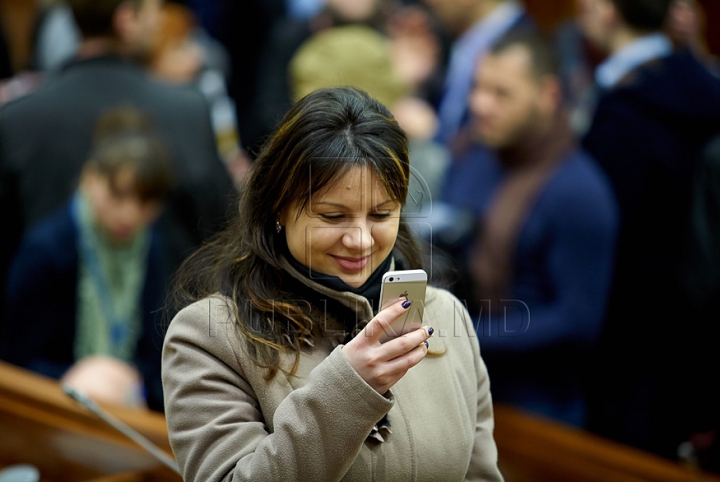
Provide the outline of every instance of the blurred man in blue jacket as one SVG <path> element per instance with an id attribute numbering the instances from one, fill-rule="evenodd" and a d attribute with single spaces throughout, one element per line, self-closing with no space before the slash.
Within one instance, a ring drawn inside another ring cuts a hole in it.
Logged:
<path id="1" fill-rule="evenodd" d="M 531 33 L 513 33 L 502 39 L 493 47 L 478 68 L 470 101 L 472 135 L 485 147 L 475 146 L 454 162 L 447 177 L 443 200 L 460 209 L 472 211 L 479 221 L 479 230 L 467 256 L 473 287 L 472 292 L 481 351 L 493 378 L 493 400 L 508 403 L 581 427 L 585 420 L 583 380 L 587 354 L 600 332 L 611 273 L 617 222 L 617 209 L 608 182 L 592 160 L 580 150 L 561 105 L 561 88 L 553 51 L 543 39 Z"/>

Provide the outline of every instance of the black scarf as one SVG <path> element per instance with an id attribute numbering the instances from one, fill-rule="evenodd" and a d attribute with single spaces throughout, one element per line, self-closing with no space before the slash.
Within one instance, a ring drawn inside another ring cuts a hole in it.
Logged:
<path id="1" fill-rule="evenodd" d="M 362 286 L 355 288 L 350 286 L 338 277 L 315 271 L 299 262 L 291 255 L 284 239 L 279 242 L 279 250 L 291 266 L 300 274 L 315 283 L 339 292 L 349 292 L 363 297 L 369 301 L 375 313 L 378 309 L 382 275 L 389 270 L 394 258 L 396 264 L 395 269 L 404 269 L 398 266 L 398 261 L 402 262 L 402 257 L 394 251 L 378 266 Z M 356 313 L 335 299 L 329 298 L 323 298 L 328 314 L 342 325 L 350 336 L 357 331 L 359 322 L 366 322 L 370 320 L 358 320 Z M 319 293 L 301 281 L 291 276 L 283 280 L 283 291 L 290 293 L 303 299 L 314 305 L 320 295 Z"/>
<path id="2" fill-rule="evenodd" d="M 338 292 L 350 292 L 357 295 L 365 297 L 371 304 L 374 310 L 377 310 L 379 301 L 382 275 L 389 270 L 392 258 L 392 254 L 386 257 L 386 259 L 381 263 L 361 286 L 356 288 L 350 286 L 338 277 L 318 272 L 304 265 L 298 261 L 290 254 L 288 249 L 285 247 L 285 256 L 289 263 L 301 274 L 311 280 L 319 284 Z"/>

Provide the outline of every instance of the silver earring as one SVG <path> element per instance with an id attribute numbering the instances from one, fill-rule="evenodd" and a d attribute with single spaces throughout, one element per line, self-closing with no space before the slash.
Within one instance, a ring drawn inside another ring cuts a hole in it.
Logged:
<path id="1" fill-rule="evenodd" d="M 282 226 L 279 221 L 276 220 L 276 226 L 275 224 L 276 232 L 279 234 L 282 230 Z"/>

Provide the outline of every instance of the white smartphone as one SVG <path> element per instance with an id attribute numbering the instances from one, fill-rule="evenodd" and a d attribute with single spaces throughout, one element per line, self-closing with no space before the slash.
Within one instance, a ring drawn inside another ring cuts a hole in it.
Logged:
<path id="1" fill-rule="evenodd" d="M 380 341 L 383 342 L 422 327 L 427 281 L 427 273 L 421 269 L 411 270 L 391 271 L 383 274 L 380 297 L 380 307 L 393 300 L 404 298 L 412 302 L 410 309 L 396 320 L 385 330 L 385 334 L 381 336 Z"/>

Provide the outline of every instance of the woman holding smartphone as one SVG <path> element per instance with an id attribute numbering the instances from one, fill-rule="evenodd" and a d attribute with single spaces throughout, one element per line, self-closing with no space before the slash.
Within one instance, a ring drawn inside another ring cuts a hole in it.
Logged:
<path id="1" fill-rule="evenodd" d="M 410 309 L 410 301 L 400 297 L 378 308 L 382 274 L 391 271 L 420 268 L 420 255 L 400 212 L 407 196 L 410 172 L 406 136 L 388 110 L 361 90 L 351 88 L 317 90 L 294 105 L 256 159 L 240 201 L 239 214 L 222 234 L 191 256 L 178 272 L 174 304 L 181 309 L 169 326 L 163 350 L 163 383 L 170 442 L 186 481 L 263 480 L 503 480 L 498 469 L 488 376 L 464 305 L 446 291 L 427 287 L 422 327 L 382 342 L 383 330 Z"/>

